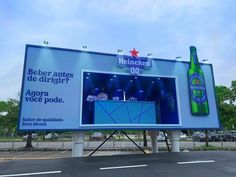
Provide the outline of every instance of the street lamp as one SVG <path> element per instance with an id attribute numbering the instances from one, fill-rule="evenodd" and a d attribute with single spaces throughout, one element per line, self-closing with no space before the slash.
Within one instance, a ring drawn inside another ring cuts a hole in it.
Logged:
<path id="1" fill-rule="evenodd" d="M 206 62 L 206 63 L 210 60 L 206 59 L 203 59 L 202 62 Z"/>
<path id="2" fill-rule="evenodd" d="M 50 45 L 49 44 L 49 42 L 47 41 L 43 41 L 43 45 L 46 46 Z"/>
<path id="3" fill-rule="evenodd" d="M 153 53 L 152 55 L 152 53 L 148 53 L 147 56 L 147 58 L 152 58 Z"/>
<path id="4" fill-rule="evenodd" d="M 88 47 L 87 45 L 83 45 L 82 48 L 82 50 L 87 51 Z"/>
<path id="5" fill-rule="evenodd" d="M 181 56 L 177 56 L 175 59 L 177 60 L 181 60 L 183 58 Z"/>
<path id="6" fill-rule="evenodd" d="M 118 49 L 117 52 L 118 55 L 122 55 L 123 54 L 123 50 L 122 49 Z"/>

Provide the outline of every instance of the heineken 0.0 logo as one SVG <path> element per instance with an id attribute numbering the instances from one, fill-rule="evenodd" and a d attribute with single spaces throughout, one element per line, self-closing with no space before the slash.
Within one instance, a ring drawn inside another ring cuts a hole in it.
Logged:
<path id="1" fill-rule="evenodd" d="M 134 48 L 131 52 L 130 50 L 131 56 L 122 55 L 118 55 L 118 61 L 117 59 L 118 66 L 122 67 L 126 67 L 130 68 L 130 74 L 135 75 L 139 75 L 140 73 L 140 69 L 150 69 L 152 66 L 151 59 L 149 58 L 139 57 L 137 56 L 138 50 L 137 52 Z"/>
<path id="2" fill-rule="evenodd" d="M 192 98 L 195 102 L 200 104 L 204 103 L 207 99 L 206 90 L 204 81 L 203 77 L 199 74 L 197 73 L 193 73 L 195 74 L 191 75 L 190 80 L 190 94 Z"/>

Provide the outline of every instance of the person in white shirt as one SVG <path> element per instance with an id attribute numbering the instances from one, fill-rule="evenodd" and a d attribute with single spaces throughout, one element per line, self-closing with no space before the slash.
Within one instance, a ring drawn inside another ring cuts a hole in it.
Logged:
<path id="1" fill-rule="evenodd" d="M 104 88 L 102 88 L 101 93 L 100 92 L 97 96 L 97 100 L 108 100 L 108 95 L 105 93 Z"/>
<path id="2" fill-rule="evenodd" d="M 95 95 L 88 95 L 86 99 L 86 101 L 91 102 L 95 102 L 93 101 L 97 100 L 97 96 Z"/>

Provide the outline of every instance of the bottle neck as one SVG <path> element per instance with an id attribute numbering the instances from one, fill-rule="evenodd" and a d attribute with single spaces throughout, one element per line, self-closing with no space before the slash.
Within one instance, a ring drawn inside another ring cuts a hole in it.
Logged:
<path id="1" fill-rule="evenodd" d="M 191 51 L 190 56 L 190 68 L 196 68 L 196 69 L 200 68 L 200 63 L 199 65 L 198 57 L 196 51 Z"/>

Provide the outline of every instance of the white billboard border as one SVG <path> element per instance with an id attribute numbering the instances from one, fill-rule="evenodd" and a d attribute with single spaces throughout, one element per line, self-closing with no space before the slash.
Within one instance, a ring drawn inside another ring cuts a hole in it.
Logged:
<path id="1" fill-rule="evenodd" d="M 105 128 L 103 129 L 115 128 L 113 129 L 120 128 L 118 129 L 127 128 L 133 129 L 138 128 L 151 128 L 153 129 L 158 128 L 156 129 L 164 128 L 168 128 L 181 127 L 182 125 L 181 109 L 179 97 L 179 91 L 178 78 L 177 76 L 161 75 L 157 75 L 141 74 L 137 76 L 146 77 L 151 77 L 170 78 L 174 78 L 175 80 L 175 84 L 177 103 L 178 117 L 179 123 L 177 124 L 116 124 L 118 125 L 114 124 L 88 124 L 86 125 L 82 124 L 82 114 L 83 94 L 83 80 L 84 72 L 99 73 L 117 75 L 122 75 L 133 76 L 127 73 L 113 72 L 109 71 L 93 70 L 82 69 L 81 72 L 81 83 L 80 104 L 79 117 L 80 115 L 79 127 L 83 128 L 84 129 L 85 127 L 89 127 L 89 129 L 98 128 Z"/>

